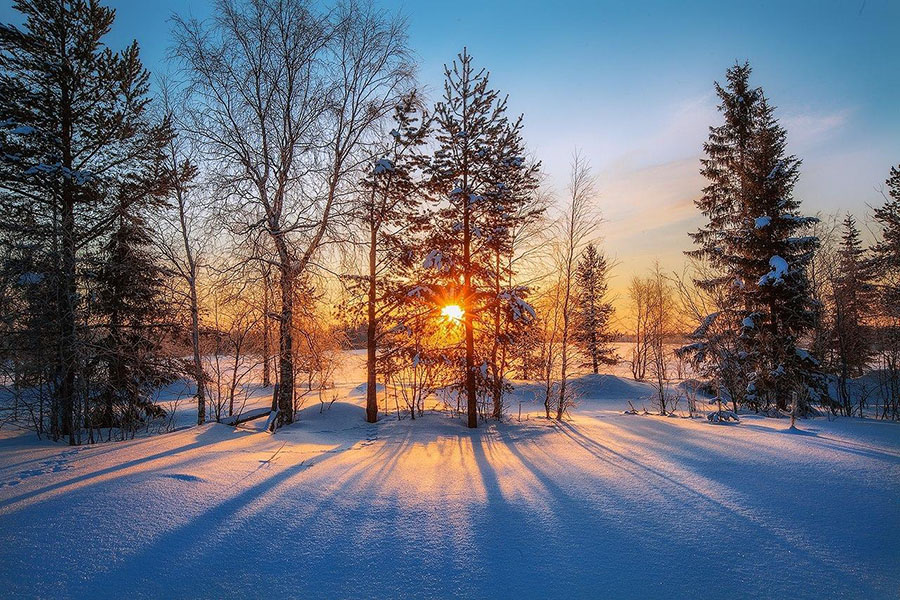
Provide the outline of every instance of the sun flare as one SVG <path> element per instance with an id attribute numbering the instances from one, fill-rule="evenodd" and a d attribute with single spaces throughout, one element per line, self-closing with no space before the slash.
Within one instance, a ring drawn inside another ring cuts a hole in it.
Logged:
<path id="1" fill-rule="evenodd" d="M 456 321 L 457 322 L 463 320 L 464 311 L 460 306 L 455 304 L 451 304 L 443 307 L 441 311 L 441 315 L 452 321 Z"/>

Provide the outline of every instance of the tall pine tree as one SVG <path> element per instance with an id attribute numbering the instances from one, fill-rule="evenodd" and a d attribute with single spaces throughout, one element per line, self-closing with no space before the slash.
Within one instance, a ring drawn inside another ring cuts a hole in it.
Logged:
<path id="1" fill-rule="evenodd" d="M 89 253 L 96 252 L 110 226 L 115 223 L 120 205 L 115 193 L 119 185 L 133 178 L 145 179 L 157 170 L 162 148 L 171 133 L 167 123 L 156 123 L 147 115 L 149 74 L 142 67 L 136 42 L 120 52 L 110 51 L 103 42 L 113 23 L 114 11 L 93 0 L 18 0 L 13 7 L 25 16 L 24 28 L 0 25 L 0 211 L 12 244 L 28 243 L 47 256 L 48 303 L 51 307 L 54 333 L 51 386 L 53 390 L 50 430 L 54 438 L 65 435 L 72 444 L 76 443 L 80 405 L 79 390 L 90 388 L 83 383 L 86 348 L 82 329 L 84 302 L 81 264 Z"/>
<path id="2" fill-rule="evenodd" d="M 103 248 L 101 267 L 97 276 L 97 300 L 92 312 L 106 323 L 105 333 L 99 340 L 101 359 L 106 365 L 107 373 L 100 406 L 86 411 L 86 424 L 90 427 L 116 427 L 131 432 L 147 418 L 158 416 L 160 410 L 149 397 L 149 392 L 175 375 L 162 351 L 162 341 L 165 337 L 168 311 L 163 300 L 163 286 L 166 275 L 153 252 L 153 243 L 142 211 L 133 202 L 134 195 L 148 192 L 134 186 L 121 190 L 113 233 Z"/>
<path id="3" fill-rule="evenodd" d="M 427 117 L 421 109 L 419 96 L 413 91 L 402 98 L 394 110 L 393 125 L 388 141 L 362 184 L 364 199 L 360 207 L 368 245 L 367 255 L 368 274 L 355 282 L 365 287 L 367 367 L 366 418 L 369 423 L 377 422 L 378 410 L 376 387 L 379 357 L 379 342 L 393 330 L 392 318 L 407 293 L 399 276 L 411 266 L 412 246 L 423 223 L 419 208 L 421 201 L 417 174 L 426 162 L 421 150 L 428 137 L 430 125 Z"/>
<path id="4" fill-rule="evenodd" d="M 471 56 L 464 49 L 452 66 L 445 68 L 444 98 L 435 108 L 435 136 L 438 147 L 429 166 L 430 187 L 435 206 L 428 242 L 430 249 L 424 265 L 432 270 L 442 291 L 434 295 L 437 302 L 461 306 L 465 345 L 462 388 L 465 393 L 468 427 L 477 427 L 479 392 L 496 396 L 497 382 L 490 381 L 495 346 L 492 342 L 498 334 L 498 303 L 506 304 L 511 316 L 523 323 L 531 318 L 532 311 L 518 289 L 498 289 L 498 282 L 503 276 L 497 258 L 508 251 L 508 242 L 520 204 L 533 189 L 538 166 L 528 164 L 524 156 L 521 118 L 511 123 L 506 116 L 507 100 L 490 87 L 488 71 L 474 68 Z"/>

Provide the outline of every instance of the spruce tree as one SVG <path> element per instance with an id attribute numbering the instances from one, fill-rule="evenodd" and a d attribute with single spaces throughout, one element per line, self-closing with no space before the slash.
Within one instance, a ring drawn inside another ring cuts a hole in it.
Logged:
<path id="1" fill-rule="evenodd" d="M 162 352 L 162 341 L 165 335 L 167 309 L 163 299 L 163 286 L 166 275 L 153 252 L 153 243 L 142 211 L 133 204 L 134 195 L 147 191 L 131 186 L 121 192 L 113 232 L 103 249 L 101 267 L 97 276 L 97 301 L 91 312 L 106 323 L 105 332 L 99 341 L 101 359 L 107 370 L 101 405 L 96 409 L 86 411 L 88 425 L 92 427 L 116 427 L 127 431 L 160 414 L 160 409 L 148 398 L 150 390 L 170 380 L 175 374 Z"/>
<path id="2" fill-rule="evenodd" d="M 879 279 L 881 294 L 881 304 L 885 309 L 886 315 L 896 319 L 900 319 L 900 166 L 891 168 L 890 177 L 886 180 L 887 190 L 887 195 L 885 203 L 874 210 L 874 219 L 880 226 L 882 230 L 880 240 L 872 248 L 874 265 L 879 273 Z"/>
<path id="3" fill-rule="evenodd" d="M 824 391 L 817 360 L 797 344 L 812 324 L 814 311 L 806 268 L 818 243 L 817 237 L 802 234 L 816 219 L 799 214 L 799 202 L 791 195 L 799 174 L 800 160 L 786 153 L 786 131 L 780 126 L 761 88 L 750 87 L 750 65 L 746 63 L 728 69 L 726 86 L 715 85 L 725 123 L 710 130 L 701 173 L 710 181 L 696 204 L 708 222 L 691 235 L 697 248 L 687 254 L 710 265 L 712 275 L 695 281 L 700 288 L 719 297 L 718 311 L 710 315 L 693 336 L 698 341 L 686 348 L 697 361 L 712 361 L 714 377 L 727 388 L 735 405 L 743 401 L 754 409 L 774 407 L 786 410 L 792 394 L 798 394 L 804 410 L 806 399 L 819 399 Z"/>
<path id="4" fill-rule="evenodd" d="M 793 197 L 793 189 L 799 176 L 800 160 L 786 154 L 786 133 L 774 116 L 774 111 L 761 91 L 756 109 L 754 145 L 748 180 L 750 193 L 746 198 L 746 223 L 752 223 L 752 229 L 741 232 L 745 240 L 734 257 L 747 284 L 744 288 L 751 309 L 742 322 L 742 334 L 746 336 L 756 362 L 748 389 L 748 402 L 757 403 L 766 408 L 773 405 L 785 411 L 790 405 L 792 394 L 798 394 L 801 410 L 807 410 L 807 401 L 821 401 L 827 395 L 818 359 L 799 346 L 801 339 L 813 326 L 816 308 L 812 298 L 807 268 L 819 243 L 815 235 L 803 235 L 818 219 L 800 215 L 800 202 Z"/>
<path id="5" fill-rule="evenodd" d="M 878 344 L 884 376 L 883 387 L 886 392 L 880 416 L 884 418 L 900 419 L 900 166 L 891 168 L 890 175 L 886 182 L 887 194 L 885 203 L 874 210 L 874 218 L 881 228 L 881 238 L 872 248 L 872 265 L 877 276 L 876 280 L 879 310 L 879 321 Z"/>
<path id="6" fill-rule="evenodd" d="M 588 363 L 584 365 L 592 368 L 594 374 L 598 374 L 600 365 L 614 365 L 617 361 L 615 350 L 611 344 L 613 335 L 610 329 L 613 306 L 607 297 L 609 264 L 604 253 L 596 248 L 593 244 L 588 244 L 578 263 L 576 271 L 577 297 L 574 339 L 578 342 L 589 359 Z"/>
<path id="7" fill-rule="evenodd" d="M 729 246 L 735 242 L 730 233 L 740 216 L 738 212 L 746 194 L 744 185 L 752 140 L 752 107 L 758 100 L 760 91 L 749 87 L 750 66 L 746 64 L 733 67 L 726 72 L 727 83 L 724 87 L 716 81 L 715 88 L 720 101 L 719 109 L 723 117 L 723 125 L 710 127 L 708 140 L 704 145 L 705 158 L 701 159 L 701 173 L 709 182 L 695 203 L 708 222 L 690 235 L 697 248 L 686 253 L 691 257 L 708 265 L 703 278 L 695 278 L 695 284 L 706 293 L 717 298 L 717 311 L 709 314 L 691 336 L 695 341 L 681 350 L 690 355 L 697 368 L 727 390 L 735 408 L 744 398 L 747 384 L 746 351 L 738 348 L 737 340 L 746 309 L 739 290 L 743 283 L 730 260 Z"/>
<path id="8" fill-rule="evenodd" d="M 836 272 L 832 284 L 832 322 L 831 349 L 835 358 L 835 368 L 838 378 L 838 400 L 845 415 L 851 415 L 853 410 L 852 399 L 847 388 L 848 378 L 862 375 L 872 355 L 872 348 L 867 319 L 873 307 L 873 297 L 872 274 L 854 217 L 848 213 L 843 222 L 843 231 L 837 258 Z"/>

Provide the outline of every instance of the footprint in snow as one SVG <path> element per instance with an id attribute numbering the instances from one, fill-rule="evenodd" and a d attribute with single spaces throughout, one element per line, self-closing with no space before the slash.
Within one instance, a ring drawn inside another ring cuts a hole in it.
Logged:
<path id="1" fill-rule="evenodd" d="M 0 482 L 0 488 L 15 486 L 30 478 L 51 473 L 57 473 L 71 469 L 72 467 L 66 459 L 74 453 L 68 452 L 53 458 L 42 461 L 38 463 L 38 468 L 23 470 L 16 473 L 12 479 L 6 481 Z"/>

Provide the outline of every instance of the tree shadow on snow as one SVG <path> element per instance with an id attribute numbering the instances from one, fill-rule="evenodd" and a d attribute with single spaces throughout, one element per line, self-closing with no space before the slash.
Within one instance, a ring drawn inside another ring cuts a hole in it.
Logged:
<path id="1" fill-rule="evenodd" d="M 135 467 L 141 467 L 157 460 L 166 459 L 197 449 L 224 441 L 223 434 L 222 426 L 217 424 L 210 424 L 195 435 L 193 441 L 146 456 L 142 456 L 106 467 L 57 481 L 51 484 L 0 501 L 0 510 L 6 509 L 18 503 L 75 486 L 82 488 L 81 484 L 90 485 L 99 478 Z M 127 452 L 135 449 L 145 444 L 152 444 L 158 441 L 159 437 L 140 439 L 125 446 L 111 448 L 103 453 Z M 241 436 L 252 434 L 248 432 L 235 431 L 233 435 Z M 87 458 L 99 455 L 91 453 Z"/>

